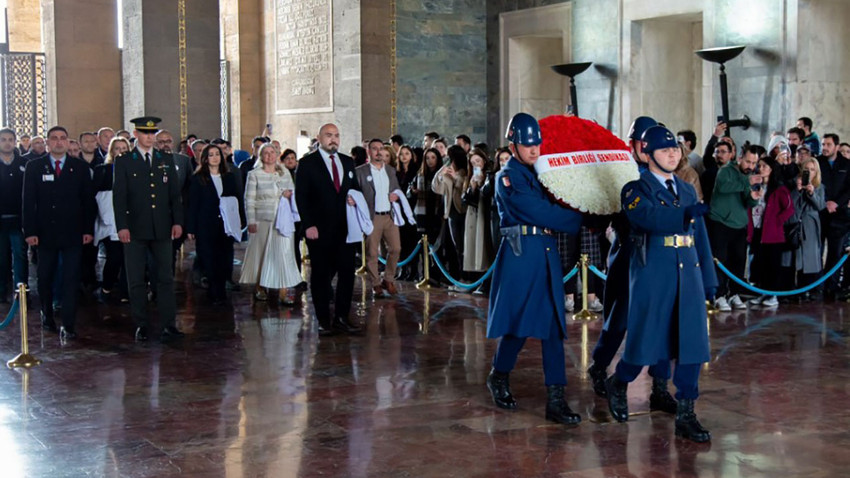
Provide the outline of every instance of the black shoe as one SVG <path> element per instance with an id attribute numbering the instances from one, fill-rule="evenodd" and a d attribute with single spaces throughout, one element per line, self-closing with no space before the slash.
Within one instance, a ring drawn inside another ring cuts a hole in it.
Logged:
<path id="1" fill-rule="evenodd" d="M 593 389 L 596 395 L 602 398 L 608 398 L 605 382 L 607 378 L 607 373 L 606 369 L 598 366 L 594 363 L 589 368 L 587 372 L 591 379 Z"/>
<path id="2" fill-rule="evenodd" d="M 227 280 L 225 286 L 226 290 L 231 291 L 241 291 L 241 286 L 237 283 L 236 283 L 231 280 Z"/>
<path id="3" fill-rule="evenodd" d="M 361 328 L 351 323 L 345 318 L 337 317 L 332 324 L 332 328 L 347 334 L 357 334 L 361 332 Z"/>
<path id="4" fill-rule="evenodd" d="M 491 394 L 494 404 L 498 407 L 503 409 L 514 410 L 517 408 L 517 403 L 513 397 L 510 389 L 509 380 L 509 374 L 505 373 L 500 373 L 492 369 L 487 378 L 486 383 L 487 387 Z"/>
<path id="5" fill-rule="evenodd" d="M 176 327 L 172 326 L 167 326 L 162 329 L 161 338 L 162 340 L 175 339 L 181 338 L 185 336 L 185 334 L 177 329 Z"/>
<path id="6" fill-rule="evenodd" d="M 68 340 L 77 338 L 77 335 L 74 329 L 69 327 L 62 326 L 60 329 L 60 338 L 63 339 Z"/>
<path id="7" fill-rule="evenodd" d="M 42 329 L 52 332 L 57 332 L 58 329 L 53 319 L 52 315 L 47 315 L 42 311 L 40 314 Z"/>
<path id="8" fill-rule="evenodd" d="M 677 414 L 677 403 L 667 389 L 667 381 L 662 379 L 653 378 L 652 391 L 650 397 L 650 411 L 660 411 L 671 414 Z"/>
<path id="9" fill-rule="evenodd" d="M 318 325 L 318 333 L 320 337 L 328 337 L 333 336 L 338 334 L 338 331 L 329 324 L 324 324 L 320 321 Z"/>
<path id="10" fill-rule="evenodd" d="M 95 297 L 98 303 L 105 304 L 109 302 L 111 297 L 111 292 L 107 291 L 102 288 L 98 288 L 95 292 Z"/>
<path id="11" fill-rule="evenodd" d="M 564 385 L 552 385 L 547 387 L 547 402 L 545 415 L 547 420 L 566 425 L 578 425 L 581 421 L 581 417 L 572 411 L 564 398 Z"/>
<path id="12" fill-rule="evenodd" d="M 141 326 L 136 329 L 135 334 L 135 341 L 138 342 L 144 342 L 148 341 L 149 337 L 148 334 L 147 327 Z"/>
<path id="13" fill-rule="evenodd" d="M 682 399 L 677 401 L 677 410 L 675 424 L 675 432 L 676 436 L 699 443 L 709 442 L 711 438 L 710 432 L 703 427 L 699 422 L 694 412 L 694 400 L 688 399 Z"/>
<path id="14" fill-rule="evenodd" d="M 628 408 L 627 393 L 628 383 L 621 381 L 613 374 L 605 381 L 608 398 L 609 410 L 613 418 L 620 423 L 628 421 Z"/>
<path id="15" fill-rule="evenodd" d="M 307 282 L 303 281 L 296 285 L 295 287 L 297 292 L 304 292 L 308 290 L 308 286 Z"/>

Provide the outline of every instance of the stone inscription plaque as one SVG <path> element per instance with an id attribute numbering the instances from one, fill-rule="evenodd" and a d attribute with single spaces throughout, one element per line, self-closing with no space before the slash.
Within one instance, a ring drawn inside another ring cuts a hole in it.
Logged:
<path id="1" fill-rule="evenodd" d="M 275 0 L 276 90 L 276 109 L 278 114 L 291 114 L 333 111 L 333 57 L 332 28 L 332 0 Z"/>

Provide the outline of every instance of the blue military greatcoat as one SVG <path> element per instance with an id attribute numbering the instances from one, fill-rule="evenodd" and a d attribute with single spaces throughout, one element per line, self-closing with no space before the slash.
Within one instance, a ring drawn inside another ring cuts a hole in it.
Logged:
<path id="1" fill-rule="evenodd" d="M 517 251 L 507 238 L 502 239 L 495 262 L 489 304 L 487 336 L 493 338 L 509 335 L 542 339 L 549 339 L 552 321 L 558 321 L 565 338 L 563 278 L 556 238 L 551 235 L 520 235 L 518 239 L 521 251 Z M 533 226 L 575 235 L 579 230 L 582 218 L 580 213 L 561 206 L 552 201 L 542 187 L 535 172 L 512 157 L 496 177 L 496 188 L 495 197 L 502 229 L 517 226 Z"/>
<path id="2" fill-rule="evenodd" d="M 710 359 L 705 301 L 705 287 L 718 287 L 705 224 L 702 217 L 690 220 L 686 217 L 685 208 L 698 202 L 694 187 L 675 177 L 678 199 L 648 170 L 642 173 L 639 180 L 628 183 L 623 189 L 621 197 L 623 208 L 632 229 L 631 237 L 629 281 L 630 293 L 626 344 L 623 359 L 633 365 L 653 365 L 662 360 L 677 359 L 680 364 L 693 364 L 706 362 Z M 673 247 L 665 244 L 665 236 L 693 236 L 695 244 L 689 247 Z M 678 331 L 677 337 L 670 336 Z"/>

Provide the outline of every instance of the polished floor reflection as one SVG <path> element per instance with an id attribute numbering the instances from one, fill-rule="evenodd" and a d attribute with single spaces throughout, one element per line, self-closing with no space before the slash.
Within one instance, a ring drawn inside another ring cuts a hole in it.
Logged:
<path id="1" fill-rule="evenodd" d="M 79 339 L 67 344 L 37 328 L 37 312 L 30 311 L 31 351 L 45 363 L 29 372 L 6 370 L 0 377 L 0 477 L 166 477 L 515 477 L 738 477 L 849 476 L 850 417 L 847 304 L 781 306 L 777 311 L 753 310 L 710 317 L 713 360 L 705 366 L 697 409 L 702 423 L 712 431 L 713 443 L 700 445 L 675 439 L 672 416 L 648 412 L 649 382 L 643 376 L 629 390 L 632 418 L 626 425 L 611 422 L 605 402 L 594 397 L 584 371 L 602 323 L 569 321 L 567 400 L 585 419 L 579 427 L 567 428 L 543 420 L 544 398 L 539 344 L 530 340 L 511 379 L 521 409 L 515 412 L 498 411 L 490 402 L 484 383 L 496 342 L 485 339 L 486 297 L 433 290 L 426 294 L 403 282 L 398 300 L 371 300 L 358 277 L 355 310 L 366 331 L 359 337 L 318 338 L 308 304 L 292 310 L 267 304 L 252 305 L 248 291 L 235 294 L 232 307 L 205 306 L 203 291 L 193 289 L 181 271 L 178 300 L 183 304 L 178 325 L 189 334 L 177 344 L 133 344 L 128 307 L 88 305 L 80 312 Z M 6 360 L 18 353 L 20 334 L 12 327 L 0 332 L 0 351 Z"/>

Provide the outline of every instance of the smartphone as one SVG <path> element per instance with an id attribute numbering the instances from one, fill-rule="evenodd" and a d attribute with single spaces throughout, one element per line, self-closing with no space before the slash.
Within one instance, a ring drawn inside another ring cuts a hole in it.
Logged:
<path id="1" fill-rule="evenodd" d="M 272 134 L 272 125 L 271 123 L 267 123 L 265 126 L 269 134 Z"/>
<path id="2" fill-rule="evenodd" d="M 803 170 L 801 175 L 802 185 L 807 187 L 810 183 L 810 174 L 808 170 Z"/>

